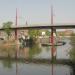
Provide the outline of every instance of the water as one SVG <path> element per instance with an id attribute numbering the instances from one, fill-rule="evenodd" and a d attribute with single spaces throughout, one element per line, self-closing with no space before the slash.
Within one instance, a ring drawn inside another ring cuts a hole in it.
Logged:
<path id="1" fill-rule="evenodd" d="M 9 61 L 6 62 L 0 61 L 0 75 L 70 75 L 72 73 L 71 68 L 71 67 L 64 65 L 55 65 L 51 66 L 53 65 L 48 65 L 46 64 L 47 65 L 43 64 L 45 65 L 41 64 L 37 64 L 29 63 L 30 64 L 16 62 L 12 63 L 14 62 L 9 63 Z"/>
<path id="2" fill-rule="evenodd" d="M 55 65 L 53 64 L 54 65 L 50 64 L 36 64 L 30 63 L 26 64 L 26 63 L 19 62 L 13 61 L 15 62 L 8 60 L 0 60 L 0 75 L 72 75 L 72 68 L 70 66 L 64 65 L 58 65 L 60 64 Z M 0 48 L 0 56 L 3 57 L 14 57 L 16 56 L 16 52 L 17 50 L 17 55 L 18 57 L 16 58 L 26 58 L 26 59 L 30 58 L 34 59 L 32 58 L 41 59 L 51 59 L 51 46 L 47 47 L 44 47 L 39 44 L 40 45 L 35 45 L 32 47 L 24 47 L 20 46 L 22 47 L 18 46 L 16 47 L 14 46 L 6 48 Z M 62 46 L 58 46 L 54 47 L 56 51 L 57 55 L 56 58 L 59 59 L 69 59 L 69 55 L 68 53 L 71 47 L 70 42 L 70 40 L 69 39 L 65 39 L 63 40 L 67 43 L 66 44 Z"/>
<path id="3" fill-rule="evenodd" d="M 67 43 L 64 45 L 55 47 L 57 54 L 57 59 L 69 59 L 69 54 L 68 53 L 71 47 L 70 42 L 70 40 L 68 39 L 63 40 Z M 51 57 L 51 46 L 49 47 L 44 47 L 40 48 L 42 49 L 40 53 L 39 54 L 34 56 L 36 58 L 41 58 L 50 59 Z"/>
<path id="4" fill-rule="evenodd" d="M 39 47 L 34 46 L 33 48 L 35 53 L 33 53 L 32 57 L 33 55 L 33 58 L 46 59 L 50 59 L 51 57 L 51 46 L 47 47 L 39 46 L 41 47 L 37 46 Z M 63 40 L 67 43 L 64 45 L 55 47 L 55 48 L 57 55 L 57 59 L 69 59 L 69 54 L 68 53 L 71 47 L 70 42 L 70 40 L 68 39 Z M 33 51 L 31 48 L 30 51 Z"/>
<path id="5" fill-rule="evenodd" d="M 7 56 L 15 57 L 16 55 L 15 56 L 17 50 L 17 54 L 18 58 L 34 58 L 39 59 L 37 58 L 42 59 L 51 59 L 51 52 L 52 46 L 45 47 L 40 45 L 40 44 L 36 45 L 33 45 L 33 47 L 29 47 L 15 46 L 17 47 L 13 46 L 11 47 L 7 47 L 3 48 L 5 47 L 0 48 L 0 56 L 4 57 L 2 56 L 6 57 Z M 59 46 L 54 46 L 54 48 L 56 52 L 56 58 L 59 59 L 69 59 L 69 53 L 68 53 L 71 48 L 70 41 L 69 39 L 65 39 L 63 40 L 67 43 L 65 45 Z"/>

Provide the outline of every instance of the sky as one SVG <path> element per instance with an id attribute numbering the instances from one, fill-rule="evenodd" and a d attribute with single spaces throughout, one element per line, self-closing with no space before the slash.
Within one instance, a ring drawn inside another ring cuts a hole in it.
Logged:
<path id="1" fill-rule="evenodd" d="M 15 20 L 16 10 L 17 7 L 18 15 L 18 25 L 24 25 L 26 22 L 27 21 L 29 25 L 34 24 L 50 24 L 51 22 L 51 5 L 53 5 L 53 16 L 54 24 L 60 24 L 64 23 L 62 24 L 68 23 L 66 24 L 71 23 L 75 24 L 75 0 L 0 0 L 0 26 L 5 22 L 10 21 L 14 22 L 12 23 L 15 24 Z"/>

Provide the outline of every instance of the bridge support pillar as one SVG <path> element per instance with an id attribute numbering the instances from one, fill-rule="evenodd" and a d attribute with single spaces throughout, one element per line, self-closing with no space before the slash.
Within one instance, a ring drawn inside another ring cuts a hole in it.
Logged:
<path id="1" fill-rule="evenodd" d="M 17 40 L 17 28 L 15 31 L 15 40 Z"/>
<path id="2" fill-rule="evenodd" d="M 56 47 L 54 46 L 56 43 L 56 29 L 52 27 L 51 30 L 51 34 L 50 43 L 52 44 L 51 49 L 51 58 L 52 60 L 56 59 Z"/>

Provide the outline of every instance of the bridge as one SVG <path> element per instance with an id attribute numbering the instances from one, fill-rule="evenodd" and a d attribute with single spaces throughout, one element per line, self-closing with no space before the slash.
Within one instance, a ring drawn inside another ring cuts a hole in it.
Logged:
<path id="1" fill-rule="evenodd" d="M 35 26 L 31 26 L 19 27 L 14 27 L 9 29 L 16 31 L 15 32 L 15 38 L 17 38 L 17 30 L 23 30 L 27 29 L 25 30 L 34 29 L 51 29 L 51 36 L 50 41 L 51 39 L 51 44 L 53 45 L 51 51 L 52 49 L 52 54 L 51 52 L 52 56 L 51 54 L 52 58 L 57 57 L 56 56 L 56 48 L 55 50 L 54 45 L 55 41 L 54 43 L 55 38 L 54 40 L 54 34 L 53 33 L 57 34 L 56 33 L 56 29 L 75 29 L 75 24 L 70 24 L 72 25 L 68 24 L 66 25 L 64 24 L 60 25 L 56 25 L 52 24 L 54 25 L 42 25 L 38 26 L 40 25 Z M 0 31 L 3 31 L 5 29 L 1 28 Z M 54 56 L 55 57 L 53 57 L 53 56 Z"/>
<path id="2" fill-rule="evenodd" d="M 51 51 L 52 60 L 55 56 L 56 58 L 56 49 L 54 47 L 55 40 L 54 42 L 55 39 L 53 38 L 55 37 L 53 33 L 57 34 L 56 33 L 56 30 L 59 29 L 75 29 L 75 24 L 58 24 L 60 25 L 56 24 L 53 24 L 53 8 L 51 8 L 51 24 L 45 25 L 35 25 L 33 26 L 29 25 L 31 26 L 27 25 L 27 24 L 26 22 L 26 26 L 20 27 L 18 27 L 17 22 L 17 10 L 16 13 L 16 23 L 15 27 L 9 28 L 15 32 L 14 35 L 15 33 L 15 38 L 17 41 L 18 34 L 18 30 L 23 30 L 26 29 L 24 30 L 35 29 L 51 29 L 51 38 L 50 38 L 52 46 Z M 1 28 L 0 31 L 3 31 L 5 29 Z M 19 33 L 20 33 L 20 32 L 19 31 Z M 25 32 L 24 31 L 24 33 L 25 33 Z"/>
<path id="3" fill-rule="evenodd" d="M 42 25 L 32 26 L 28 26 L 18 27 L 14 27 L 10 28 L 13 30 L 20 29 L 18 30 L 27 29 L 54 29 L 52 28 L 59 29 L 75 29 L 75 24 L 70 24 L 72 25 L 68 24 L 61 24 L 59 25 Z M 2 28 L 0 28 L 0 30 L 5 30 Z"/>

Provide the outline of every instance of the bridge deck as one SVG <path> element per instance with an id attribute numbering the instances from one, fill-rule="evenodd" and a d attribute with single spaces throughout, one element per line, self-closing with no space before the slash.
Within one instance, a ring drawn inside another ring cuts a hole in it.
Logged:
<path id="1" fill-rule="evenodd" d="M 52 25 L 54 26 L 48 25 L 47 26 L 45 25 L 43 26 L 31 26 L 19 27 L 12 27 L 11 29 L 13 30 L 18 29 L 22 29 L 20 30 L 25 29 L 50 29 L 54 28 L 59 29 L 75 29 L 75 25 Z M 0 30 L 4 30 L 2 27 Z"/>

